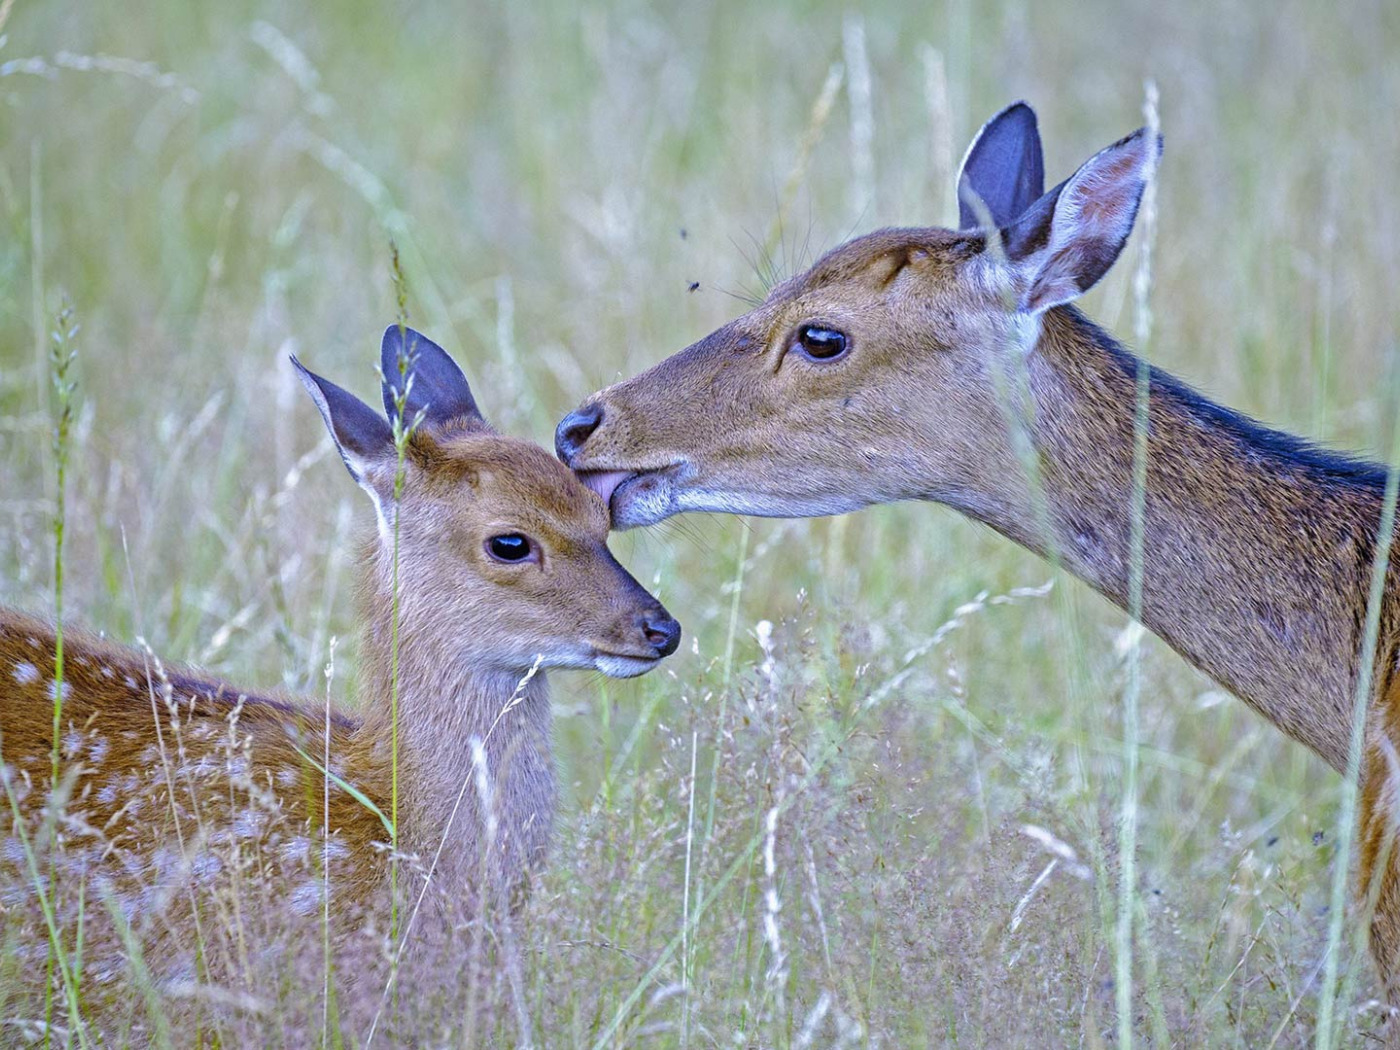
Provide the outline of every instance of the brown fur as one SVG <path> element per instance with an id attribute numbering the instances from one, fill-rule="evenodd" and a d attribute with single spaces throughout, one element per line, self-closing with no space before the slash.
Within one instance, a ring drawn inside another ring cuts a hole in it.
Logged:
<path id="1" fill-rule="evenodd" d="M 566 469 L 537 446 L 495 435 L 479 421 L 425 429 L 410 441 L 399 519 L 398 708 L 398 796 L 392 787 L 393 548 L 382 532 L 367 543 L 360 561 L 361 630 L 359 703 L 327 712 L 325 699 L 261 695 L 74 630 L 65 630 L 58 806 L 50 811 L 56 641 L 52 626 L 14 611 L 0 611 L 0 758 L 25 822 L 19 829 L 4 809 L 4 902 L 12 907 L 35 890 L 20 834 L 27 836 L 43 870 L 56 863 L 66 901 L 74 901 L 81 881 L 91 901 L 110 901 L 145 941 L 147 959 L 166 977 L 208 972 L 239 922 L 207 919 L 226 906 L 201 885 L 236 868 L 258 885 L 278 886 L 294 913 L 320 915 L 319 861 L 329 858 L 332 906 L 343 927 L 388 916 L 389 833 L 383 819 L 396 817 L 405 888 L 416 888 L 441 842 L 432 900 L 448 902 L 416 927 L 421 936 L 457 909 L 522 889 L 548 847 L 555 796 L 546 669 L 579 666 L 632 675 L 655 664 L 660 654 L 647 632 L 666 612 L 607 552 L 607 508 Z M 489 842 L 478 790 L 470 783 L 453 818 L 453 807 L 466 778 L 473 775 L 472 740 L 484 741 L 499 833 Z M 525 533 L 539 554 L 532 563 L 504 564 L 487 555 L 486 540 L 502 533 Z M 395 460 L 390 454 L 361 464 L 390 508 Z M 120 953 L 88 970 L 114 972 Z M 42 925 L 26 949 L 44 953 Z M 226 954 L 246 961 L 246 945 L 232 945 Z M 320 769 L 328 746 L 332 783 Z M 56 835 L 44 823 L 58 811 Z M 354 785 L 370 806 L 341 785 Z M 202 911 L 207 927 L 193 936 Z"/>
<path id="2" fill-rule="evenodd" d="M 762 305 L 639 376 L 599 392 L 585 406 L 602 414 L 580 446 L 560 453 L 592 484 L 611 494 L 615 523 L 637 526 L 689 509 L 786 516 L 830 514 L 897 499 L 929 499 L 949 504 L 1064 565 L 1122 607 L 1127 605 L 1136 360 L 1068 305 L 1037 314 L 1009 312 L 1021 276 L 990 259 L 980 232 L 903 228 L 857 238 L 774 290 Z M 1325 454 L 1214 406 L 1162 372 L 1152 372 L 1143 621 L 1176 649 L 1338 770 L 1345 768 L 1383 489 L 1382 469 Z M 1391 684 L 1400 638 L 1400 582 L 1391 571 L 1385 592 L 1361 796 L 1361 884 L 1377 887 L 1373 947 L 1392 1002 L 1400 1003 L 1400 867 L 1389 847 L 1396 796 L 1393 750 L 1400 745 L 1400 684 Z M 846 332 L 851 348 L 839 362 L 811 362 L 792 348 L 799 326 L 819 322 Z M 1027 446 L 1040 477 L 1050 530 L 1043 530 L 1010 419 L 1028 419 Z"/>

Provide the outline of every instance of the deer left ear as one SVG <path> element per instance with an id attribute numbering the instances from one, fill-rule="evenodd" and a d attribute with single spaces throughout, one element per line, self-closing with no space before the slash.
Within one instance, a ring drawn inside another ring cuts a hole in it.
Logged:
<path id="1" fill-rule="evenodd" d="M 376 463 L 391 460 L 396 449 L 390 425 L 374 410 L 344 389 L 306 369 L 293 355 L 290 360 L 308 393 L 315 403 L 351 476 L 358 484 L 369 487 L 368 476 Z"/>
<path id="2" fill-rule="evenodd" d="M 1002 230 L 1002 246 L 1021 287 L 1018 302 L 1020 310 L 1036 314 L 1073 300 L 1096 284 L 1121 253 L 1133 226 L 1142 194 L 1156 167 L 1162 148 L 1161 136 L 1150 136 L 1145 127 L 1100 152 L 1084 164 L 1072 177 L 1037 200 L 1022 216 Z"/>
<path id="3" fill-rule="evenodd" d="M 998 228 L 1011 224 L 1044 193 L 1043 153 L 1035 113 L 1027 103 L 1018 102 L 1003 110 L 985 124 L 969 148 L 962 165 L 958 180 L 960 228 L 966 230 L 983 227 L 986 215 Z"/>
<path id="4" fill-rule="evenodd" d="M 386 328 L 381 345 L 381 367 L 385 410 L 391 422 L 396 417 L 399 392 L 407 386 L 407 399 L 404 406 L 405 418 L 409 424 L 422 412 L 425 422 L 435 428 L 461 427 L 468 429 L 486 428 L 487 424 L 478 408 L 464 374 L 444 349 L 413 329 L 395 324 Z"/>

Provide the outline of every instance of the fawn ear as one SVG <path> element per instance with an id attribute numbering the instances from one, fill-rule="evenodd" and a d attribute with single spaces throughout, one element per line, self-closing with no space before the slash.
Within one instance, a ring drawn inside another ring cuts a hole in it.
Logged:
<path id="1" fill-rule="evenodd" d="M 441 347 L 411 328 L 394 324 L 385 329 L 381 350 L 381 366 L 385 411 L 391 421 L 397 416 L 397 402 L 407 380 L 407 397 L 404 407 L 406 425 L 411 424 L 421 411 L 425 422 L 434 428 L 443 429 L 450 427 L 477 429 L 487 425 L 477 406 L 465 377 L 460 368 Z"/>
<path id="2" fill-rule="evenodd" d="M 983 208 L 997 228 L 1011 224 L 1044 193 L 1044 172 L 1042 148 L 1034 111 L 1025 102 L 1017 102 L 998 113 L 984 125 L 970 146 L 962 164 L 958 182 L 960 228 L 966 230 L 982 227 L 984 222 Z"/>
<path id="3" fill-rule="evenodd" d="M 1019 309 L 1036 314 L 1079 297 L 1104 275 L 1122 251 L 1133 226 L 1142 194 L 1161 154 L 1162 140 L 1144 128 L 1097 153 L 1069 179 L 1041 197 L 1019 218 L 1001 231 L 1005 256 L 1020 279 Z"/>
<path id="4" fill-rule="evenodd" d="M 393 458 L 396 450 L 390 425 L 371 407 L 337 385 L 310 372 L 292 355 L 291 361 L 307 391 L 315 403 L 348 470 L 357 483 L 368 488 L 367 475 L 373 464 Z"/>

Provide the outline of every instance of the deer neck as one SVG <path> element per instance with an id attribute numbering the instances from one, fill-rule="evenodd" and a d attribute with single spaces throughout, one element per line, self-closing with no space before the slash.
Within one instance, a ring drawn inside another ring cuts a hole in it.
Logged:
<path id="1" fill-rule="evenodd" d="M 1142 621 L 1188 660 L 1339 769 L 1345 762 L 1369 578 L 1384 487 L 1383 469 L 1325 454 L 1209 402 L 1161 371 L 1151 370 L 1142 585 Z M 962 509 L 1074 573 L 1120 607 L 1129 607 L 1134 425 L 1137 359 L 1071 308 L 1044 314 L 1037 343 L 1025 359 L 1025 435 L 1040 476 L 1040 500 L 1026 483 L 1022 457 L 1013 456 L 978 473 L 1017 480 L 969 494 Z M 1395 618 L 1383 610 L 1382 629 Z"/>
<path id="2" fill-rule="evenodd" d="M 387 781 L 394 730 L 393 709 L 397 706 L 399 849 L 419 855 L 425 866 L 442 847 L 434 882 L 448 889 L 480 883 L 484 864 L 510 887 L 516 885 L 542 857 L 548 841 L 555 803 L 555 782 L 550 741 L 551 717 L 545 673 L 530 674 L 530 668 L 485 668 L 474 662 L 464 643 L 472 634 L 401 585 L 397 633 L 394 627 L 392 575 L 384 565 L 372 564 L 365 587 L 368 610 L 363 633 L 361 707 L 367 713 L 357 734 L 376 757 L 373 767 L 386 774 L 382 794 L 386 801 L 392 795 Z M 484 783 L 474 763 L 474 744 L 480 744 L 486 756 Z M 494 819 L 494 844 L 486 832 Z"/>

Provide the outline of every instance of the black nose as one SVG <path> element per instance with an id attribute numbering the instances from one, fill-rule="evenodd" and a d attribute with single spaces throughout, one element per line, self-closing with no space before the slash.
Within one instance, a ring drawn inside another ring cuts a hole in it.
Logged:
<path id="1" fill-rule="evenodd" d="M 565 417 L 557 427 L 555 437 L 556 451 L 559 458 L 565 465 L 570 465 L 587 440 L 597 429 L 603 419 L 603 410 L 600 404 L 594 403 L 584 406 Z"/>
<path id="2" fill-rule="evenodd" d="M 682 631 L 680 624 L 663 609 L 659 607 L 641 615 L 641 626 L 648 643 L 654 647 L 658 657 L 668 656 L 676 650 L 680 642 Z"/>

